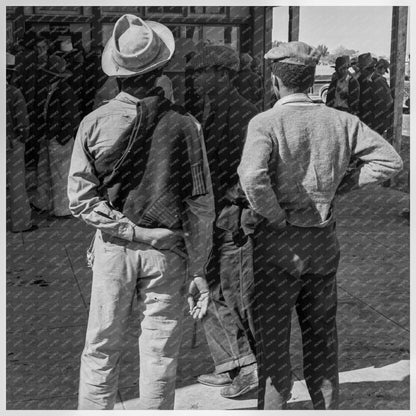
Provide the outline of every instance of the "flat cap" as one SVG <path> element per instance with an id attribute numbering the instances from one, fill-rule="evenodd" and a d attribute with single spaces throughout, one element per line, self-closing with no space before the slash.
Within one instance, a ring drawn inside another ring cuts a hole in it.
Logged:
<path id="1" fill-rule="evenodd" d="M 223 45 L 207 45 L 199 52 L 188 62 L 187 66 L 196 70 L 209 67 L 217 66 L 221 66 L 235 71 L 239 71 L 240 62 L 239 57 L 236 51 L 230 47 Z"/>
<path id="2" fill-rule="evenodd" d="M 316 66 L 319 61 L 320 55 L 319 51 L 303 42 L 293 41 L 294 42 L 282 43 L 268 51 L 265 55 L 265 59 L 286 63 L 305 66 Z"/>

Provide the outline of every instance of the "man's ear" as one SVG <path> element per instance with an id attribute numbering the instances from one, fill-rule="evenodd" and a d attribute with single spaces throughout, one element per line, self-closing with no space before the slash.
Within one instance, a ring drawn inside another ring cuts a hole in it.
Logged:
<path id="1" fill-rule="evenodd" d="M 276 97 L 276 99 L 280 100 L 280 90 L 279 79 L 275 74 L 274 76 L 273 71 L 271 74 L 272 86 L 274 93 Z"/>

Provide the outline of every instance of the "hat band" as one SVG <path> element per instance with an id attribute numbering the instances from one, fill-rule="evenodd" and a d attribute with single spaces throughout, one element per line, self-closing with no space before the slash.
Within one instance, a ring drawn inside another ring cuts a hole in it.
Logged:
<path id="1" fill-rule="evenodd" d="M 141 51 L 135 55 L 125 55 L 120 52 L 117 47 L 114 36 L 112 39 L 113 45 L 113 49 L 112 58 L 115 63 L 121 67 L 131 70 L 144 67 L 153 61 L 159 54 L 161 45 L 159 36 L 153 31 L 153 36 L 151 42 Z"/>

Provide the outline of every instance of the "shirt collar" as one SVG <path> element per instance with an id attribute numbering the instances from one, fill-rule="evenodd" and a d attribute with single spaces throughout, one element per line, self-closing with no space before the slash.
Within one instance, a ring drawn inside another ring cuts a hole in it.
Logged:
<path id="1" fill-rule="evenodd" d="M 274 106 L 278 106 L 286 104 L 313 104 L 312 100 L 307 94 L 303 93 L 295 93 L 286 96 L 280 99 L 276 102 Z"/>

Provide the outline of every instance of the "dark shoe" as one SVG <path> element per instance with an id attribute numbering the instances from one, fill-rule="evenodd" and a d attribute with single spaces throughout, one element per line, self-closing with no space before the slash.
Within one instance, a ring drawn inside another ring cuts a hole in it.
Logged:
<path id="1" fill-rule="evenodd" d="M 232 381 L 232 380 L 228 372 L 222 373 L 218 373 L 212 372 L 214 373 L 200 375 L 197 379 L 198 382 L 205 385 L 213 387 L 221 387 L 231 385 Z"/>
<path id="2" fill-rule="evenodd" d="M 34 204 L 30 203 L 30 206 L 32 210 L 39 214 L 44 214 L 48 213 L 48 210 L 44 210 L 35 206 Z"/>
<path id="3" fill-rule="evenodd" d="M 220 392 L 221 396 L 227 398 L 234 398 L 240 396 L 257 389 L 258 387 L 258 380 L 257 369 L 247 374 L 240 374 L 234 378 L 231 385 L 223 388 Z"/>

